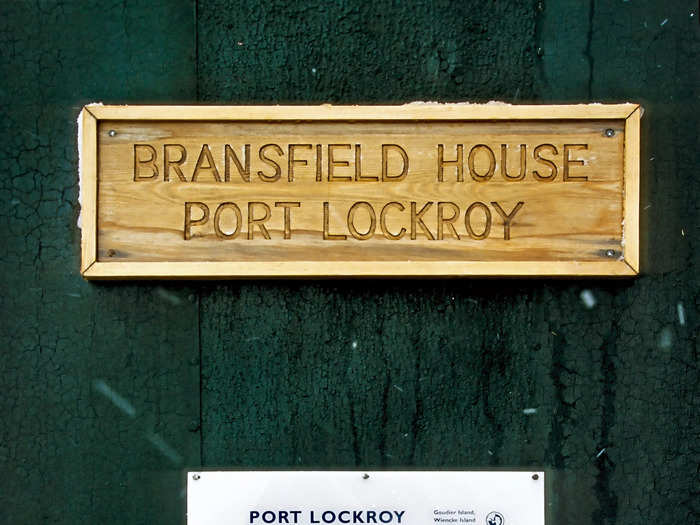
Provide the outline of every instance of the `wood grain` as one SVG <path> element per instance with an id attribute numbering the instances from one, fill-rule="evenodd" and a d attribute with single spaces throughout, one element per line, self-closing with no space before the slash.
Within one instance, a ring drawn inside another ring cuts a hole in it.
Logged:
<path id="1" fill-rule="evenodd" d="M 448 104 L 416 102 L 410 104 L 379 106 L 335 106 L 327 104 L 314 106 L 154 106 L 115 106 L 92 104 L 87 106 L 99 120 L 189 120 L 194 116 L 202 120 L 328 120 L 382 120 L 411 119 L 423 120 L 444 119 L 464 120 L 468 119 L 497 120 L 528 119 L 532 120 L 573 119 L 626 119 L 639 105 L 634 103 L 614 104 L 522 105 L 513 105 L 496 102 L 484 104 L 458 103 Z"/>
<path id="2" fill-rule="evenodd" d="M 638 157 L 639 128 L 630 127 L 637 105 L 540 106 L 534 119 L 532 106 L 475 105 L 426 105 L 393 107 L 316 107 L 303 122 L 296 107 L 225 108 L 214 118 L 211 108 L 172 107 L 167 120 L 159 108 L 89 106 L 98 117 L 96 142 L 98 146 L 96 268 L 83 274 L 88 278 L 324 276 L 439 275 L 631 275 L 639 270 L 633 256 L 636 225 L 634 157 Z M 507 120 L 503 108 L 512 108 L 514 116 Z M 600 118 L 608 108 L 610 118 Z"/>
<path id="3" fill-rule="evenodd" d="M 639 240 L 640 236 L 639 225 L 640 179 L 640 128 L 642 109 L 638 106 L 625 121 L 625 154 L 624 161 L 625 165 L 624 176 L 624 215 L 625 215 L 623 232 L 624 250 L 624 257 L 626 261 L 635 272 L 639 273 Z"/>
<path id="4" fill-rule="evenodd" d="M 80 194 L 81 207 L 80 224 L 82 229 L 81 246 L 81 272 L 85 272 L 96 260 L 97 218 L 97 120 L 86 107 L 81 112 L 78 119 L 79 131 L 79 168 L 81 177 Z"/>

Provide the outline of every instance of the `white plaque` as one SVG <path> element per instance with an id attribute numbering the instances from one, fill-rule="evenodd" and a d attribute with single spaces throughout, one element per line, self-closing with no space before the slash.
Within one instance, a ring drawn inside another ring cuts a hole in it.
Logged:
<path id="1" fill-rule="evenodd" d="M 381 472 L 345 471 L 205 471 L 188 473 L 187 493 L 188 525 L 471 525 L 545 525 L 545 503 L 544 472 L 528 471 L 385 471 Z"/>

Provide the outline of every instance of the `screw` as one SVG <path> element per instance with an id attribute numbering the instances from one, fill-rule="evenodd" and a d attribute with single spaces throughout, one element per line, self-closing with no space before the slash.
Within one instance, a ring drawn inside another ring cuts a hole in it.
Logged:
<path id="1" fill-rule="evenodd" d="M 544 49 L 542 47 L 538 47 L 536 52 L 538 57 L 540 57 L 544 56 Z"/>
<path id="2" fill-rule="evenodd" d="M 605 130 L 604 135 L 607 137 L 612 137 L 615 135 L 615 131 L 611 128 L 609 128 Z"/>
<path id="3" fill-rule="evenodd" d="M 609 257 L 614 257 L 616 254 L 617 253 L 613 250 L 612 249 L 608 249 L 605 253 L 606 256 Z"/>
<path id="4" fill-rule="evenodd" d="M 543 12 L 544 10 L 544 3 L 543 1 L 539 1 L 538 3 L 537 1 L 537 9 L 539 12 Z"/>
<path id="5" fill-rule="evenodd" d="M 366 474 L 363 474 L 362 478 L 366 480 L 367 478 L 368 480 L 370 476 L 368 475 L 370 474 L 365 473 Z"/>
<path id="6" fill-rule="evenodd" d="M 534 480 L 538 480 L 539 479 L 539 475 L 535 473 L 535 474 L 532 475 L 532 479 Z"/>
<path id="7" fill-rule="evenodd" d="M 116 131 L 112 129 L 113 130 L 109 130 L 108 135 L 111 137 L 113 137 L 117 135 L 117 133 Z"/>
<path id="8" fill-rule="evenodd" d="M 192 475 L 192 479 L 196 481 L 200 479 L 201 475 L 196 473 Z"/>
<path id="9" fill-rule="evenodd" d="M 107 251 L 107 255 L 110 257 L 114 257 L 116 255 L 116 251 L 114 249 L 110 249 Z"/>

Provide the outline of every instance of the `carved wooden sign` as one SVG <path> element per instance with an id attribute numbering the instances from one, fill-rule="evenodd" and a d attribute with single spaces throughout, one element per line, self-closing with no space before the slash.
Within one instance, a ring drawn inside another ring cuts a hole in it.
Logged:
<path id="1" fill-rule="evenodd" d="M 198 106 L 85 106 L 79 120 L 81 187 L 82 273 L 85 278 L 213 278 L 383 276 L 632 276 L 639 272 L 638 239 L 640 108 L 637 104 L 530 106 L 414 103 L 402 106 Z"/>

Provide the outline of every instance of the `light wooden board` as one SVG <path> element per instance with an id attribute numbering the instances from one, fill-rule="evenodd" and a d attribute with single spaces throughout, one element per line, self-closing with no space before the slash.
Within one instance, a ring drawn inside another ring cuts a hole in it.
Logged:
<path id="1" fill-rule="evenodd" d="M 81 117 L 81 170 L 83 245 L 82 274 L 87 278 L 204 278 L 267 277 L 537 275 L 566 276 L 638 274 L 639 128 L 641 109 L 638 105 L 527 106 L 452 104 L 411 104 L 402 106 L 226 107 L 86 106 Z"/>

